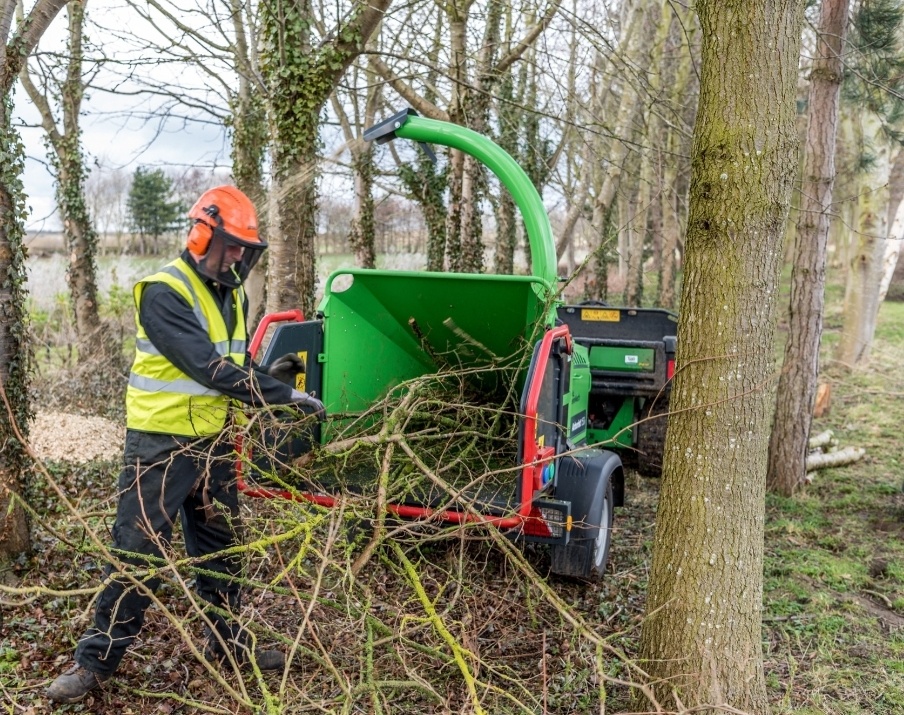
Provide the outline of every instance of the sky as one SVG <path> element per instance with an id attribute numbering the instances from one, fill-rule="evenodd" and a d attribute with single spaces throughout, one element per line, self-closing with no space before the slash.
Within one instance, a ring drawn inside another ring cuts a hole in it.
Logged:
<path id="1" fill-rule="evenodd" d="M 102 169 L 122 168 L 129 176 L 140 166 L 159 167 L 169 170 L 189 169 L 193 166 L 228 166 L 229 148 L 224 129 L 209 125 L 196 124 L 185 126 L 181 123 L 171 122 L 160 131 L 154 127 L 123 119 L 112 112 L 106 113 L 101 109 L 97 113 L 86 116 L 83 121 L 83 145 L 90 163 L 100 163 Z M 29 232 L 61 230 L 55 210 L 53 178 L 47 165 L 47 153 L 44 143 L 44 131 L 39 128 L 21 128 L 21 133 L 26 153 L 24 186 L 31 212 L 25 226 Z M 24 91 L 18 91 L 16 101 L 17 114 L 32 121 L 30 117 L 34 112 L 24 96 Z"/>
<path id="2" fill-rule="evenodd" d="M 120 168 L 129 176 L 140 166 L 177 171 L 199 166 L 204 168 L 229 167 L 229 146 L 225 128 L 213 122 L 186 122 L 180 119 L 143 121 L 132 109 L 147 115 L 148 100 L 130 95 L 128 83 L 124 83 L 120 94 L 89 89 L 82 105 L 83 148 L 94 171 Z M 25 225 L 28 231 L 59 231 L 61 226 L 55 211 L 53 179 L 48 167 L 44 131 L 39 125 L 39 116 L 23 87 L 17 86 L 15 92 L 15 115 L 26 153 L 24 186 L 30 213 Z M 153 71 L 157 81 L 176 87 L 185 82 L 187 73 L 184 66 L 162 63 L 158 66 L 145 65 L 140 71 Z M 39 51 L 50 52 L 62 45 L 66 30 L 66 13 L 64 9 L 56 18 L 39 46 Z M 127 12 L 118 6 L 119 0 L 97 0 L 88 5 L 89 13 L 102 17 L 107 24 L 116 23 L 116 15 Z M 104 44 L 104 51 L 117 58 L 133 57 L 134 51 L 124 46 L 118 49 L 115 38 Z M 88 36 L 108 38 L 108 34 L 89 26 Z"/>

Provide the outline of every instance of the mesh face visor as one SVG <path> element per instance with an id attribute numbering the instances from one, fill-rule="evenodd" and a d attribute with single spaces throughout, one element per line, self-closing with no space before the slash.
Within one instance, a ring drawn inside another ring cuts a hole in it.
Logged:
<path id="1" fill-rule="evenodd" d="M 267 247 L 265 242 L 246 241 L 230 234 L 220 227 L 215 227 L 207 251 L 198 263 L 198 269 L 201 274 L 229 288 L 236 288 L 244 281 Z"/>

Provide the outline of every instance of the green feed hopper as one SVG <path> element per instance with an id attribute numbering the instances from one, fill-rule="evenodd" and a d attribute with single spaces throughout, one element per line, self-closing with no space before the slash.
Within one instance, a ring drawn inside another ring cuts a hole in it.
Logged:
<path id="1" fill-rule="evenodd" d="M 320 311 L 324 319 L 323 393 L 330 411 L 360 412 L 384 396 L 395 385 L 424 374 L 449 370 L 464 371 L 471 385 L 488 393 L 504 387 L 498 378 L 524 359 L 537 337 L 536 332 L 548 319 L 548 285 L 537 277 L 360 270 L 337 271 L 329 278 Z"/>

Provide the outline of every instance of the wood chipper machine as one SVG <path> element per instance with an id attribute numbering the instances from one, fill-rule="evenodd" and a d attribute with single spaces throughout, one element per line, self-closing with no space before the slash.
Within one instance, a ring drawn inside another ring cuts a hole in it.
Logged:
<path id="1" fill-rule="evenodd" d="M 568 324 L 558 318 L 556 258 L 550 222 L 538 192 L 517 162 L 493 141 L 467 128 L 418 116 L 407 109 L 368 129 L 364 137 L 379 144 L 400 139 L 455 148 L 480 160 L 511 195 L 522 216 L 531 251 L 531 275 L 499 275 L 358 269 L 341 269 L 329 276 L 315 316 L 305 320 L 298 311 L 265 316 L 251 344 L 254 352 L 269 328 L 270 338 L 258 361 L 264 365 L 289 352 L 300 354 L 307 364 L 301 387 L 322 399 L 328 415 L 315 432 L 315 456 L 348 437 L 360 425 L 384 426 L 390 412 L 378 405 L 393 398 L 399 405 L 433 379 L 453 383 L 493 419 L 510 418 L 503 460 L 486 460 L 457 482 L 454 467 L 482 436 L 464 428 L 444 411 L 461 396 L 434 400 L 419 410 L 417 435 L 431 439 L 452 436 L 426 472 L 443 477 L 406 488 L 388 487 L 384 507 L 397 518 L 438 523 L 476 523 L 499 529 L 513 539 L 549 544 L 552 572 L 579 577 L 600 577 L 606 567 L 614 508 L 624 502 L 623 465 L 617 453 L 588 445 L 588 399 L 592 387 L 588 348 L 574 341 Z M 255 469 L 248 461 L 239 485 L 246 496 L 302 498 L 330 508 L 348 494 L 367 495 L 380 465 L 354 466 L 342 461 L 331 477 L 307 477 L 305 465 L 275 488 L 264 481 L 268 468 Z M 269 463 L 292 464 L 291 454 Z"/>

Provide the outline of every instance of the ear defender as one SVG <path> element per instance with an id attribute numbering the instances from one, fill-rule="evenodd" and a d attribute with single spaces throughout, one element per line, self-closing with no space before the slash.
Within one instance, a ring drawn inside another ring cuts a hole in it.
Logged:
<path id="1" fill-rule="evenodd" d="M 204 255 L 207 251 L 213 232 L 212 228 L 207 224 L 200 221 L 196 221 L 191 228 L 187 240 L 187 248 L 194 253 L 198 255 Z"/>

